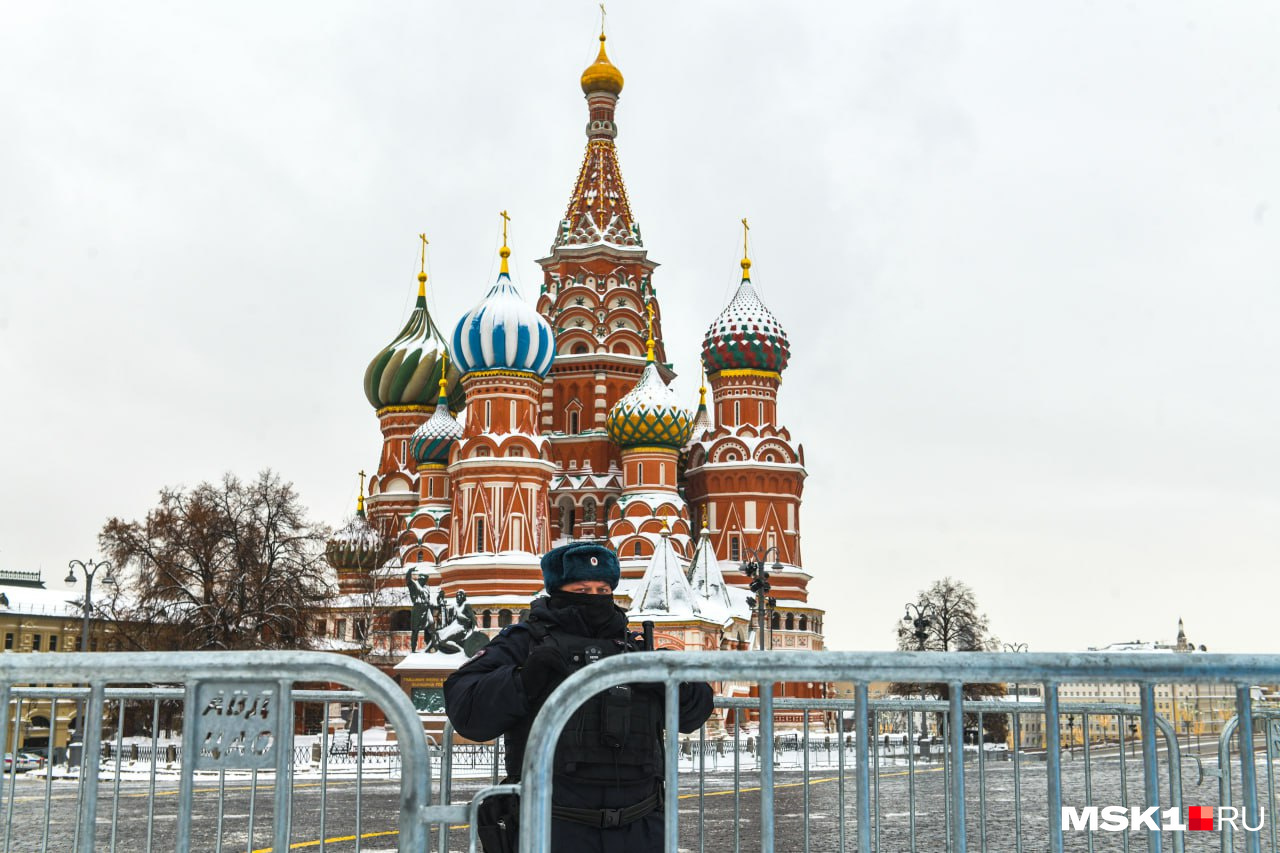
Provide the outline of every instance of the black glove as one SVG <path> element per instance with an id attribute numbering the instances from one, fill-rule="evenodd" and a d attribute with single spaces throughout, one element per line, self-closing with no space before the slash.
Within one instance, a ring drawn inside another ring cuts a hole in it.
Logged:
<path id="1" fill-rule="evenodd" d="M 540 705 L 553 690 L 570 674 L 569 667 L 557 649 L 550 646 L 539 646 L 530 653 L 519 673 L 526 696 L 531 705 Z"/>

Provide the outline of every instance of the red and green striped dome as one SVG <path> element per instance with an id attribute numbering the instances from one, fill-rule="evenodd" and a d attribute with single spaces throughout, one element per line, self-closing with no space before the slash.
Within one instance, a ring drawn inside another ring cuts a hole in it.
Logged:
<path id="1" fill-rule="evenodd" d="M 725 370 L 755 370 L 780 373 L 786 368 L 790 354 L 789 340 L 777 319 L 764 304 L 749 278 L 750 261 L 743 258 L 743 279 L 733 298 L 709 328 L 704 339 L 702 356 L 707 374 L 713 374 Z"/>

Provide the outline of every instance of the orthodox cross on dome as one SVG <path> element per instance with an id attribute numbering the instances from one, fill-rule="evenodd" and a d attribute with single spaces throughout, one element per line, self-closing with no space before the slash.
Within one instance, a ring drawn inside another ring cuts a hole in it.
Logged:
<path id="1" fill-rule="evenodd" d="M 748 221 L 745 217 L 741 219 L 743 228 L 743 257 L 740 263 L 743 273 L 743 278 L 748 280 L 751 263 L 748 256 L 748 238 L 749 226 Z"/>
<path id="2" fill-rule="evenodd" d="M 358 501 L 357 502 L 357 514 L 364 514 L 364 503 L 365 499 L 364 494 L 364 483 L 366 475 L 365 471 L 361 470 L 358 472 L 360 481 Z"/>
<path id="3" fill-rule="evenodd" d="M 647 323 L 647 361 L 651 363 L 655 361 L 655 341 L 653 332 L 654 318 L 654 309 L 652 299 L 646 303 Z"/>
<path id="4" fill-rule="evenodd" d="M 441 399 L 446 398 L 448 355 L 447 351 L 443 351 L 440 356 L 441 368 L 441 374 L 439 382 L 439 395 Z"/>
<path id="5" fill-rule="evenodd" d="M 499 252 L 501 260 L 500 274 L 509 274 L 508 259 L 510 252 L 507 244 L 508 238 L 508 224 L 511 218 L 505 209 L 499 213 L 503 221 L 503 245 Z"/>
<path id="6" fill-rule="evenodd" d="M 601 34 L 603 35 L 605 31 L 605 21 L 607 13 L 605 3 L 601 2 L 599 6 L 601 13 Z"/>
<path id="7" fill-rule="evenodd" d="M 425 283 L 428 277 L 425 271 L 425 256 L 426 248 L 429 242 L 424 233 L 419 235 L 422 244 L 421 251 L 421 255 L 420 272 L 418 276 L 418 280 L 420 285 L 419 290 L 419 296 L 425 296 Z"/>

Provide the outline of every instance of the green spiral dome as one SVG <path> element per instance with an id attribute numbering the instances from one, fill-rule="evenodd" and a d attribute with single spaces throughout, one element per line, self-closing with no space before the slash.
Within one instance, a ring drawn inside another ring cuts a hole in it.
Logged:
<path id="1" fill-rule="evenodd" d="M 397 406 L 432 406 L 436 401 L 441 370 L 441 357 L 448 354 L 445 340 L 435 325 L 427 309 L 425 293 L 426 275 L 419 274 L 419 294 L 413 311 L 407 323 L 395 339 L 378 353 L 367 367 L 364 378 L 364 391 L 367 399 L 375 409 Z M 459 413 L 465 405 L 465 395 L 460 383 L 460 371 L 448 360 L 448 399 L 450 411 Z"/>

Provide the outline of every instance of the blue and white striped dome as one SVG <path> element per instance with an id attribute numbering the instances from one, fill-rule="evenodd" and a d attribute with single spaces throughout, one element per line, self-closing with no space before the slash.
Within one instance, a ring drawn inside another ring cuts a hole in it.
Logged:
<path id="1" fill-rule="evenodd" d="M 487 296 L 474 308 L 463 316 L 455 328 L 452 338 L 452 357 L 463 373 L 501 369 L 534 373 L 545 377 L 554 359 L 554 334 L 552 328 L 520 295 L 510 280 L 505 267 Z"/>

